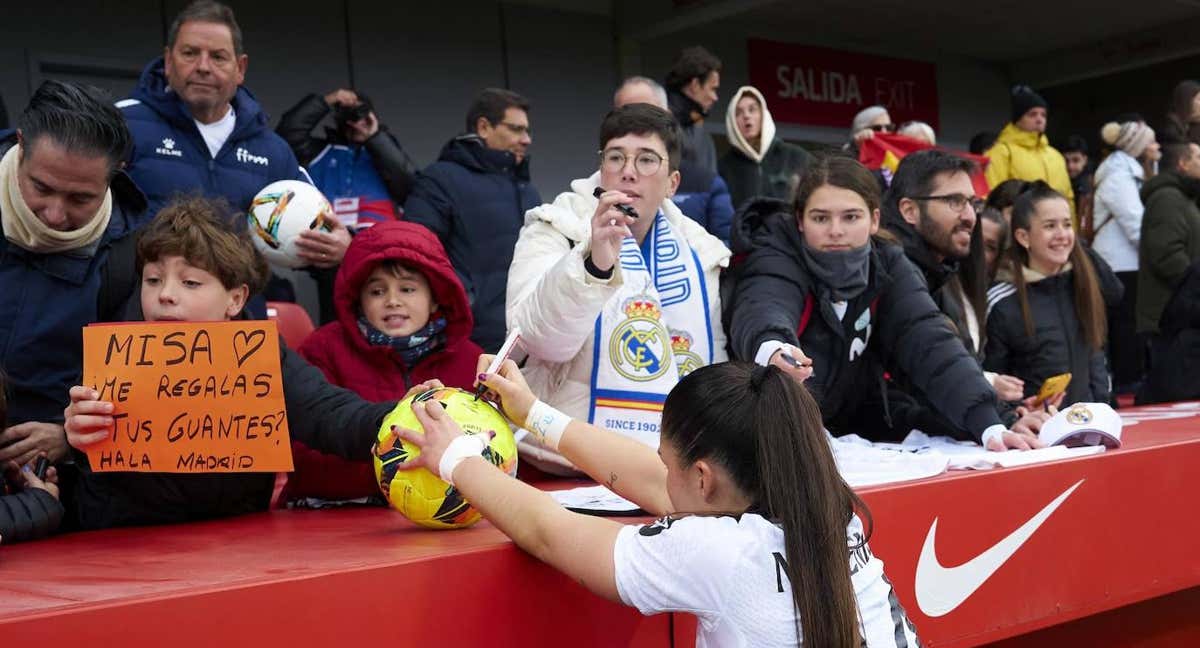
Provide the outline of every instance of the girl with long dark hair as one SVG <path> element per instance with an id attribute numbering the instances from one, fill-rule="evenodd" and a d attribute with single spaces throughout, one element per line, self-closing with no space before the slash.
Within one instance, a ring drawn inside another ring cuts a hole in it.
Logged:
<path id="1" fill-rule="evenodd" d="M 1007 263 L 1000 273 L 1002 281 L 989 290 L 988 336 L 984 365 L 987 370 L 1013 375 L 1024 381 L 1025 397 L 1036 395 L 1046 378 L 1065 373 L 1073 374 L 1062 403 L 1063 407 L 1076 402 L 1107 402 L 1110 394 L 1109 377 L 1103 350 L 1106 334 L 1106 309 L 1095 265 L 1077 240 L 1067 199 L 1043 182 L 1034 182 L 1014 203 Z"/>
<path id="2" fill-rule="evenodd" d="M 484 516 L 523 548 L 603 597 L 638 608 L 644 614 L 683 610 L 699 617 L 697 646 L 808 646 L 835 647 L 917 645 L 916 636 L 867 543 L 869 529 L 855 512 L 866 508 L 838 474 L 816 404 L 804 388 L 777 368 L 727 362 L 700 368 L 680 380 L 665 399 L 659 451 L 626 437 L 568 417 L 533 397 L 515 364 L 507 360 L 498 374 L 479 375 L 508 416 L 594 478 L 653 514 L 668 516 L 648 525 L 628 526 L 608 519 L 567 512 L 548 495 L 508 476 L 480 456 L 484 439 L 464 434 L 435 401 L 414 407 L 425 433 L 399 429 L 395 433 L 420 447 L 420 454 L 401 468 L 424 466 L 451 482 Z M 480 359 L 481 370 L 491 358 Z"/>

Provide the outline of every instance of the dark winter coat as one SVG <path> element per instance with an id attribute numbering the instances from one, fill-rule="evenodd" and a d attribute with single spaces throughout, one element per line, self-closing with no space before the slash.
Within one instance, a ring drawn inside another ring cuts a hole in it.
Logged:
<path id="1" fill-rule="evenodd" d="M 718 162 L 718 171 L 728 186 L 734 208 L 739 208 L 749 199 L 759 197 L 787 200 L 793 188 L 793 176 L 804 172 L 813 159 L 812 155 L 802 148 L 775 138 L 761 163 L 757 163 L 733 146 Z"/>
<path id="2" fill-rule="evenodd" d="M 892 420 L 889 398 L 882 398 L 883 420 L 864 421 L 862 403 L 889 391 L 884 382 L 884 371 L 902 371 L 922 397 L 959 430 L 978 439 L 985 429 L 1000 422 L 991 388 L 930 297 L 923 279 L 898 246 L 873 242 L 868 285 L 864 292 L 849 302 L 845 316 L 839 321 L 824 288 L 815 282 L 800 251 L 803 242 L 791 209 L 782 201 L 762 200 L 752 202 L 736 217 L 733 237 L 735 254 L 747 254 L 737 273 L 730 337 L 736 357 L 752 361 L 763 342 L 775 340 L 799 346 L 813 361 L 814 375 L 806 382 L 820 403 L 826 426 L 835 434 L 857 433 L 870 437 L 903 435 L 912 421 Z M 808 300 L 813 302 L 811 315 L 799 339 L 796 332 Z"/>
<path id="3" fill-rule="evenodd" d="M 692 119 L 692 113 L 704 114 L 699 104 L 679 91 L 671 90 L 668 93 L 668 102 L 670 111 L 676 118 L 681 127 L 683 137 L 682 146 L 682 159 L 692 161 L 698 166 L 715 175 L 718 171 L 715 144 L 704 128 L 704 121 L 697 122 Z"/>
<path id="4" fill-rule="evenodd" d="M 0 537 L 4 544 L 42 538 L 54 532 L 60 525 L 63 515 L 63 507 L 58 500 L 43 489 L 31 488 L 19 493 L 0 497 Z"/>
<path id="5" fill-rule="evenodd" d="M 296 159 L 287 143 L 268 127 L 268 117 L 251 93 L 243 87 L 239 87 L 231 103 L 236 116 L 235 128 L 215 157 L 211 154 L 186 104 L 170 89 L 165 77 L 163 58 L 157 58 L 146 67 L 132 96 L 116 103 L 125 118 L 134 141 L 134 148 L 127 171 L 149 199 L 149 215 L 153 215 L 176 194 L 198 192 L 208 197 L 224 197 L 235 210 L 246 210 L 257 193 L 270 182 L 286 179 L 307 180 L 298 167 Z"/>
<path id="6" fill-rule="evenodd" d="M 976 356 L 973 339 L 971 340 L 965 309 L 970 304 L 965 305 L 950 291 L 959 289 L 959 283 L 952 280 L 957 277 L 960 265 L 958 261 L 947 259 L 938 260 L 921 235 L 897 213 L 891 213 L 885 207 L 883 217 L 883 227 L 898 240 L 910 262 L 917 267 L 934 302 L 949 321 L 957 334 L 971 355 Z"/>
<path id="7" fill-rule="evenodd" d="M 1074 269 L 1059 274 L 1034 280 L 1035 276 L 1027 274 L 1027 294 L 1034 325 L 1033 336 L 1027 334 L 1015 285 L 1006 282 L 998 283 L 989 290 L 989 310 L 987 318 L 987 343 L 983 367 L 990 371 L 1014 376 L 1024 381 L 1025 397 L 1036 395 L 1047 378 L 1069 372 L 1072 376 L 1062 406 L 1080 402 L 1108 402 L 1111 390 L 1104 351 L 1088 347 L 1082 325 L 1074 306 Z"/>
<path id="8" fill-rule="evenodd" d="M 472 305 L 475 327 L 472 339 L 486 351 L 496 352 L 502 344 L 505 336 L 505 301 L 509 266 L 526 211 L 541 204 L 540 195 L 530 182 L 528 157 L 518 164 L 511 152 L 488 149 L 477 135 L 462 135 L 444 145 L 438 160 L 420 173 L 404 207 L 405 219 L 428 227 L 441 241 Z"/>
<path id="9" fill-rule="evenodd" d="M 1200 195 L 1200 180 L 1187 178 L 1174 171 L 1165 171 L 1146 182 L 1141 192 L 1144 209 L 1139 247 L 1139 266 L 1136 307 L 1138 332 L 1156 332 L 1165 305 L 1177 289 L 1187 268 L 1200 258 L 1200 209 L 1196 202 Z"/>
<path id="10" fill-rule="evenodd" d="M 112 215 L 94 253 L 89 256 L 72 252 L 41 254 L 28 251 L 0 237 L 0 364 L 7 377 L 8 401 L 8 426 L 31 421 L 62 422 L 70 387 L 79 383 L 83 358 L 81 328 L 93 322 L 116 319 L 117 304 L 102 304 L 102 281 L 116 261 L 110 262 L 112 249 L 119 246 L 132 254 L 133 231 L 145 222 L 146 199 L 126 174 L 118 173 L 109 185 L 113 194 Z M 131 270 L 126 285 L 114 288 L 120 301 L 133 292 L 137 282 Z M 15 141 L 15 137 L 0 137 L 0 155 Z M 132 258 L 120 257 L 132 267 Z"/>
<path id="11" fill-rule="evenodd" d="M 350 389 L 367 401 L 400 400 L 413 385 L 436 378 L 449 387 L 471 388 L 477 372 L 476 365 L 481 349 L 469 339 L 473 322 L 466 296 L 439 241 L 426 228 L 403 221 L 377 224 L 357 235 L 348 250 L 338 273 L 335 296 L 338 320 L 316 330 L 299 348 L 299 354 L 323 372 L 329 383 Z M 407 366 L 391 348 L 369 345 L 357 326 L 361 288 L 373 270 L 384 260 L 394 260 L 422 274 L 429 282 L 439 313 L 447 319 L 447 345 L 413 366 Z M 315 451 L 300 442 L 293 442 L 295 471 L 289 479 L 288 498 L 312 496 L 333 499 L 349 499 L 377 494 L 380 490 L 370 461 L 350 461 Z"/>
<path id="12" fill-rule="evenodd" d="M 1196 261 L 1186 272 L 1178 288 L 1165 307 L 1159 325 L 1159 332 L 1151 342 L 1151 360 L 1149 370 L 1142 389 L 1137 396 L 1137 404 L 1143 404 L 1200 399 L 1200 301 L 1200 261 Z"/>
<path id="13" fill-rule="evenodd" d="M 686 161 L 680 165 L 681 181 L 676 193 L 671 198 L 683 214 L 702 225 L 709 233 L 718 238 L 728 247 L 730 228 L 734 212 L 734 207 L 726 184 L 720 176 L 704 169 L 693 162 Z"/>

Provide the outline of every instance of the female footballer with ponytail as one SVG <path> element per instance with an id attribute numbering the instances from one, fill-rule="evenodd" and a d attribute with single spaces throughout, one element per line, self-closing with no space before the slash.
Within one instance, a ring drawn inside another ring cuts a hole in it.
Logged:
<path id="1" fill-rule="evenodd" d="M 838 474 L 816 404 L 804 387 L 777 368 L 731 362 L 703 367 L 683 378 L 665 399 L 659 452 L 629 438 L 570 418 L 535 399 L 514 363 L 506 361 L 498 373 L 479 376 L 508 416 L 598 481 L 662 519 L 648 525 L 635 526 L 567 511 L 545 493 L 510 477 L 479 456 L 484 440 L 464 434 L 435 401 L 413 407 L 426 433 L 396 430 L 401 437 L 419 446 L 422 452 L 405 467 L 425 466 L 456 486 L 485 517 L 527 551 L 575 579 L 600 596 L 635 607 L 645 614 L 673 611 L 693 612 L 699 619 L 697 646 L 812 646 L 846 648 L 917 645 L 917 637 L 884 576 L 882 562 L 871 555 L 862 521 L 854 511 L 866 509 Z"/>

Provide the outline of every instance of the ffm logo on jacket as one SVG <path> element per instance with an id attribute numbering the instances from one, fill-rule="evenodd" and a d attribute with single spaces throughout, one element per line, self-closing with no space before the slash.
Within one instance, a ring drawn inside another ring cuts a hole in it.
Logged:
<path id="1" fill-rule="evenodd" d="M 682 377 L 713 360 L 713 337 L 703 270 L 694 252 L 660 212 L 648 237 L 645 254 L 633 237 L 624 239 L 619 259 L 623 281 L 617 291 L 605 304 L 596 320 L 593 342 L 593 360 L 589 422 L 623 433 L 654 448 L 658 445 L 662 406 L 668 393 Z"/>
<path id="2" fill-rule="evenodd" d="M 168 137 L 162 139 L 162 147 L 155 147 L 155 152 L 160 155 L 172 157 L 182 157 L 183 154 L 181 150 L 175 148 L 175 142 L 172 138 Z"/>
<path id="3" fill-rule="evenodd" d="M 266 166 L 270 165 L 268 157 L 255 155 L 242 147 L 238 147 L 235 152 L 235 157 L 239 162 L 256 164 Z"/>

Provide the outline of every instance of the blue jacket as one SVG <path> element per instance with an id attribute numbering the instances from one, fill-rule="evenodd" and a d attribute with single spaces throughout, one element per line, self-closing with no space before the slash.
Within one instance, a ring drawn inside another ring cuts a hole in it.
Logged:
<path id="1" fill-rule="evenodd" d="M 730 229 L 734 213 L 734 209 L 728 188 L 721 175 L 714 175 L 707 191 L 685 192 L 683 184 L 671 199 L 685 215 L 701 224 L 709 233 L 717 237 L 728 247 L 730 242 Z"/>
<path id="2" fill-rule="evenodd" d="M 437 161 L 420 173 L 404 207 L 405 219 L 425 226 L 435 233 L 443 244 L 471 302 L 475 323 L 472 339 L 487 352 L 497 352 L 505 337 L 505 301 L 508 273 L 518 235 L 523 225 L 526 211 L 541 204 L 540 195 L 530 182 L 528 157 L 518 165 L 510 152 L 488 149 L 476 135 L 463 135 L 453 139 L 444 146 Z"/>
<path id="3" fill-rule="evenodd" d="M 110 250 L 116 245 L 122 244 L 144 220 L 145 198 L 127 175 L 119 172 L 110 185 L 113 196 L 112 216 L 95 252 L 90 257 L 76 252 L 41 254 L 28 251 L 0 236 L 0 328 L 0 365 L 7 376 L 8 420 L 0 423 L 10 426 L 29 421 L 62 422 L 70 387 L 79 383 L 82 375 L 82 327 L 102 319 L 116 319 L 112 313 L 101 316 L 99 305 L 102 281 L 109 269 Z M 120 287 L 121 296 L 133 294 L 135 285 Z M 136 278 L 131 271 L 123 273 L 132 285 Z M 7 148 L 0 136 L 0 150 Z"/>
<path id="4" fill-rule="evenodd" d="M 295 157 L 287 143 L 268 127 L 268 117 L 248 90 L 240 86 L 231 103 L 236 115 L 234 130 L 215 157 L 211 155 L 187 107 L 169 87 L 165 78 L 162 58 L 157 58 L 146 67 L 132 96 L 117 103 L 126 120 L 135 144 L 127 172 L 148 197 L 151 216 L 176 193 L 199 192 L 207 196 L 224 196 L 236 210 L 247 210 L 254 195 L 267 184 L 282 179 L 309 180 L 300 171 Z"/>
<path id="5" fill-rule="evenodd" d="M 275 131 L 291 146 L 299 162 L 305 166 L 314 183 L 333 204 L 334 209 L 345 223 L 347 215 L 357 214 L 358 228 L 397 219 L 396 209 L 403 204 L 411 190 L 416 170 L 397 138 L 381 124 L 377 133 L 361 144 L 353 144 L 335 128 L 326 128 L 325 137 L 314 136 L 312 132 L 332 111 L 320 95 L 310 94 L 283 114 Z"/>

